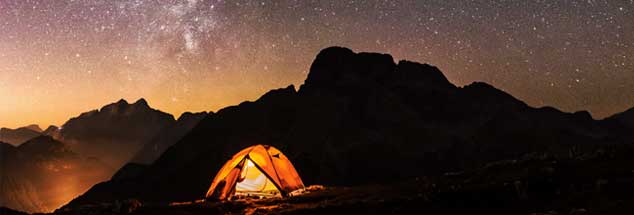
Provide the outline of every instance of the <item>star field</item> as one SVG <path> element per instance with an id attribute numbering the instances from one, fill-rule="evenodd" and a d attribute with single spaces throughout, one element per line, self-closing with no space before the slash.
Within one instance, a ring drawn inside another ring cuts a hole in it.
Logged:
<path id="1" fill-rule="evenodd" d="M 589 0 L 549 1 L 545 0 L 515 1 L 290 1 L 148 0 L 75 0 L 61 1 L 1 0 L 0 5 L 0 121 L 0 126 L 15 127 L 32 123 L 59 125 L 72 116 L 122 98 L 132 101 L 142 97 L 147 99 L 153 107 L 178 115 L 185 111 L 212 111 L 247 100 L 254 100 L 270 89 L 303 83 L 311 62 L 320 49 L 330 46 L 345 46 L 357 51 L 383 52 L 392 54 L 395 58 L 428 63 L 438 66 L 454 84 L 463 85 L 476 81 L 484 81 L 506 91 L 533 106 L 553 106 L 566 111 L 589 110 L 597 119 L 634 107 L 634 0 L 609 1 Z"/>

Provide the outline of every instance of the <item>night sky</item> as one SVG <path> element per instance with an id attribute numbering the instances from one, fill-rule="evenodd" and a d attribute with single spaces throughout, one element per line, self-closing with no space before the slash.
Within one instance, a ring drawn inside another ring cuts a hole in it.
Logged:
<path id="1" fill-rule="evenodd" d="M 437 65 L 453 83 L 461 86 L 476 81 L 484 81 L 506 91 L 533 106 L 552 106 L 566 111 L 589 110 L 597 119 L 634 107 L 634 0 L 606 1 L 594 0 L 574 1 L 570 0 L 464 1 L 301 1 L 133 0 L 58 0 L 0 0 L 0 127 L 17 127 L 32 123 L 60 125 L 69 118 L 123 98 L 132 102 L 142 97 L 147 99 L 151 106 L 178 116 L 185 111 L 212 111 L 247 100 L 254 100 L 270 89 L 302 84 L 311 63 L 318 51 L 329 46 L 345 46 L 357 51 L 391 53 L 396 60 L 405 59 Z"/>

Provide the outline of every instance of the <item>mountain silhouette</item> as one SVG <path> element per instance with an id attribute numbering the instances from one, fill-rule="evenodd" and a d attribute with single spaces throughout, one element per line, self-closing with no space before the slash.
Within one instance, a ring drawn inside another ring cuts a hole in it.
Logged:
<path id="1" fill-rule="evenodd" d="M 28 127 L 23 127 L 15 129 L 4 128 L 0 128 L 0 142 L 3 142 L 11 144 L 16 146 L 21 144 L 31 139 L 41 135 L 42 130 L 38 128 L 40 127 L 30 127 L 26 126 Z"/>
<path id="2" fill-rule="evenodd" d="M 43 135 L 50 136 L 56 139 L 59 139 L 60 134 L 59 133 L 59 128 L 56 126 L 51 125 L 45 130 L 41 132 Z"/>
<path id="3" fill-rule="evenodd" d="M 614 121 L 614 122 L 622 124 L 627 127 L 633 130 L 634 130 L 634 108 L 632 108 L 630 109 L 625 111 L 621 113 L 619 113 L 605 119 L 607 121 Z"/>
<path id="4" fill-rule="evenodd" d="M 175 123 L 173 116 L 169 114 L 151 108 L 145 100 L 141 99 L 132 104 L 122 99 L 118 102 L 107 105 L 98 110 L 83 113 L 77 117 L 71 119 L 65 123 L 59 131 L 59 139 L 69 144 L 73 150 L 84 156 L 96 157 L 116 169 L 121 167 L 127 162 L 149 141 L 161 131 Z"/>
<path id="5" fill-rule="evenodd" d="M 146 201 L 166 202 L 199 199 L 203 197 L 216 173 L 223 163 L 239 150 L 255 144 L 272 145 L 284 152 L 294 164 L 305 184 L 346 185 L 375 184 L 473 169 L 494 161 L 534 156 L 548 156 L 571 159 L 611 145 L 631 144 L 632 129 L 614 120 L 595 120 L 586 112 L 566 113 L 550 107 L 535 108 L 486 83 L 476 82 L 463 87 L 454 86 L 435 66 L 407 61 L 394 62 L 392 55 L 376 53 L 356 53 L 349 49 L 340 47 L 329 47 L 318 54 L 303 85 L 297 91 L 293 85 L 268 92 L 255 101 L 249 101 L 220 110 L 216 113 L 208 115 L 149 166 L 129 166 L 122 177 L 96 185 L 84 194 L 68 204 L 66 208 L 92 203 L 109 202 L 119 199 L 137 198 Z"/>
<path id="6" fill-rule="evenodd" d="M 60 142 L 56 140 L 49 136 L 41 135 L 26 142 L 17 147 L 17 150 L 23 153 L 30 154 L 28 155 L 47 156 L 63 155 L 66 153 L 71 153 L 67 145 Z"/>
<path id="7" fill-rule="evenodd" d="M 194 113 L 186 112 L 181 115 L 176 122 L 167 127 L 163 128 L 160 132 L 142 147 L 131 160 L 130 162 L 142 164 L 150 164 L 156 160 L 166 149 L 174 144 L 179 140 L 205 117 L 207 116 L 207 112 Z"/>
<path id="8" fill-rule="evenodd" d="M 14 130 L 3 128 L 1 134 L 2 140 L 20 146 L 14 147 L 7 143 L 2 143 L 2 157 L 3 161 L 2 176 L 2 206 L 29 212 L 46 212 L 57 208 L 96 183 L 111 178 L 126 176 L 129 167 L 121 168 L 127 162 L 151 163 L 169 147 L 175 143 L 202 119 L 207 113 L 184 113 L 177 122 L 172 115 L 151 108 L 145 99 L 141 99 L 131 104 L 122 99 L 117 102 L 106 105 L 100 109 L 83 113 L 69 120 L 60 128 L 50 125 L 44 132 L 36 124 Z M 118 168 L 124 171 L 113 176 Z M 63 181 L 67 183 L 62 186 L 56 181 Z"/>
<path id="9" fill-rule="evenodd" d="M 40 126 L 36 124 L 32 124 L 24 127 L 30 129 L 39 133 L 41 133 L 44 131 L 39 127 Z"/>
<path id="10" fill-rule="evenodd" d="M 67 145 L 48 136 L 38 136 L 16 147 L 6 143 L 0 143 L 0 206 L 28 212 L 49 212 L 69 201 L 76 195 L 86 191 L 95 183 L 105 180 L 113 170 L 109 169 L 105 164 L 93 158 L 85 158 L 70 150 Z"/>

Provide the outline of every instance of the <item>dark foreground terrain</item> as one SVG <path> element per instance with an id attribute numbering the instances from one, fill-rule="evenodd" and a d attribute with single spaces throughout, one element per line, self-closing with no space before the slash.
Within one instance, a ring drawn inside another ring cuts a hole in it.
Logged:
<path id="1" fill-rule="evenodd" d="M 369 185 L 349 187 L 327 187 L 311 186 L 309 191 L 303 195 L 282 199 L 245 199 L 223 202 L 195 202 L 172 204 L 143 203 L 137 200 L 131 200 L 95 205 L 85 205 L 79 208 L 58 210 L 58 214 L 249 214 L 423 214 L 589 214 L 631 214 L 634 208 L 634 159 L 630 155 L 634 155 L 629 147 L 616 147 L 605 150 L 598 150 L 595 154 L 576 157 L 572 155 L 567 159 L 555 159 L 545 154 L 527 156 L 519 160 L 506 160 L 488 164 L 483 167 L 467 172 L 447 173 L 443 176 L 429 178 L 424 177 L 383 185 Z"/>

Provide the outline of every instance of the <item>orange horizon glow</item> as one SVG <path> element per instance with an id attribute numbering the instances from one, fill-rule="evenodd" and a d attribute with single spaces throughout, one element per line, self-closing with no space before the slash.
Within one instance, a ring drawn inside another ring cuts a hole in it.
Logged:
<path id="1" fill-rule="evenodd" d="M 489 2 L 468 1 L 394 1 L 369 4 L 337 1 L 303 4 L 282 1 L 271 4 L 237 4 L 232 2 L 214 1 L 37 1 L 9 0 L 0 2 L 0 111 L 0 127 L 14 128 L 31 124 L 60 125 L 70 118 L 123 98 L 131 102 L 144 97 L 152 107 L 177 116 L 184 112 L 213 111 L 248 100 L 254 100 L 269 90 L 303 83 L 314 58 L 320 50 L 332 46 L 348 47 L 357 52 L 375 52 L 391 54 L 396 62 L 402 59 L 435 65 L 456 85 L 465 85 L 475 81 L 486 82 L 536 107 L 552 106 L 567 112 L 589 110 L 596 120 L 634 107 L 634 65 L 631 60 L 634 49 L 634 29 L 631 24 L 634 3 L 593 3 L 575 4 L 578 9 L 570 10 L 569 6 L 558 2 L 551 7 L 537 2 L 504 2 L 506 10 L 500 10 Z M 539 8 L 545 12 L 536 15 L 526 7 Z M 595 14 L 609 14 L 609 19 L 602 17 Z M 460 9 L 461 14 L 446 9 Z"/>
<path id="2" fill-rule="evenodd" d="M 216 95 L 209 95 L 207 96 L 202 96 L 203 100 L 190 102 L 179 100 L 149 97 L 131 96 L 121 98 L 117 97 L 108 97 L 101 99 L 96 99 L 80 104 L 66 104 L 63 102 L 54 102 L 49 105 L 45 105 L 31 106 L 25 103 L 19 104 L 18 103 L 10 104 L 10 108 L 5 108 L 5 110 L 0 110 L 0 127 L 14 129 L 33 124 L 37 124 L 40 128 L 45 129 L 51 125 L 59 127 L 71 118 L 76 117 L 85 112 L 101 109 L 105 105 L 116 102 L 123 98 L 129 103 L 133 103 L 143 97 L 148 103 L 150 107 L 172 115 L 176 119 L 186 112 L 215 112 L 223 108 L 230 106 L 237 105 L 246 100 L 242 98 L 228 98 L 223 101 L 216 100 L 212 102 L 205 103 L 204 101 L 211 100 Z M 266 92 L 249 93 L 245 93 L 244 97 L 248 100 L 254 100 Z M 48 109 L 45 107 L 55 107 L 56 108 Z"/>

